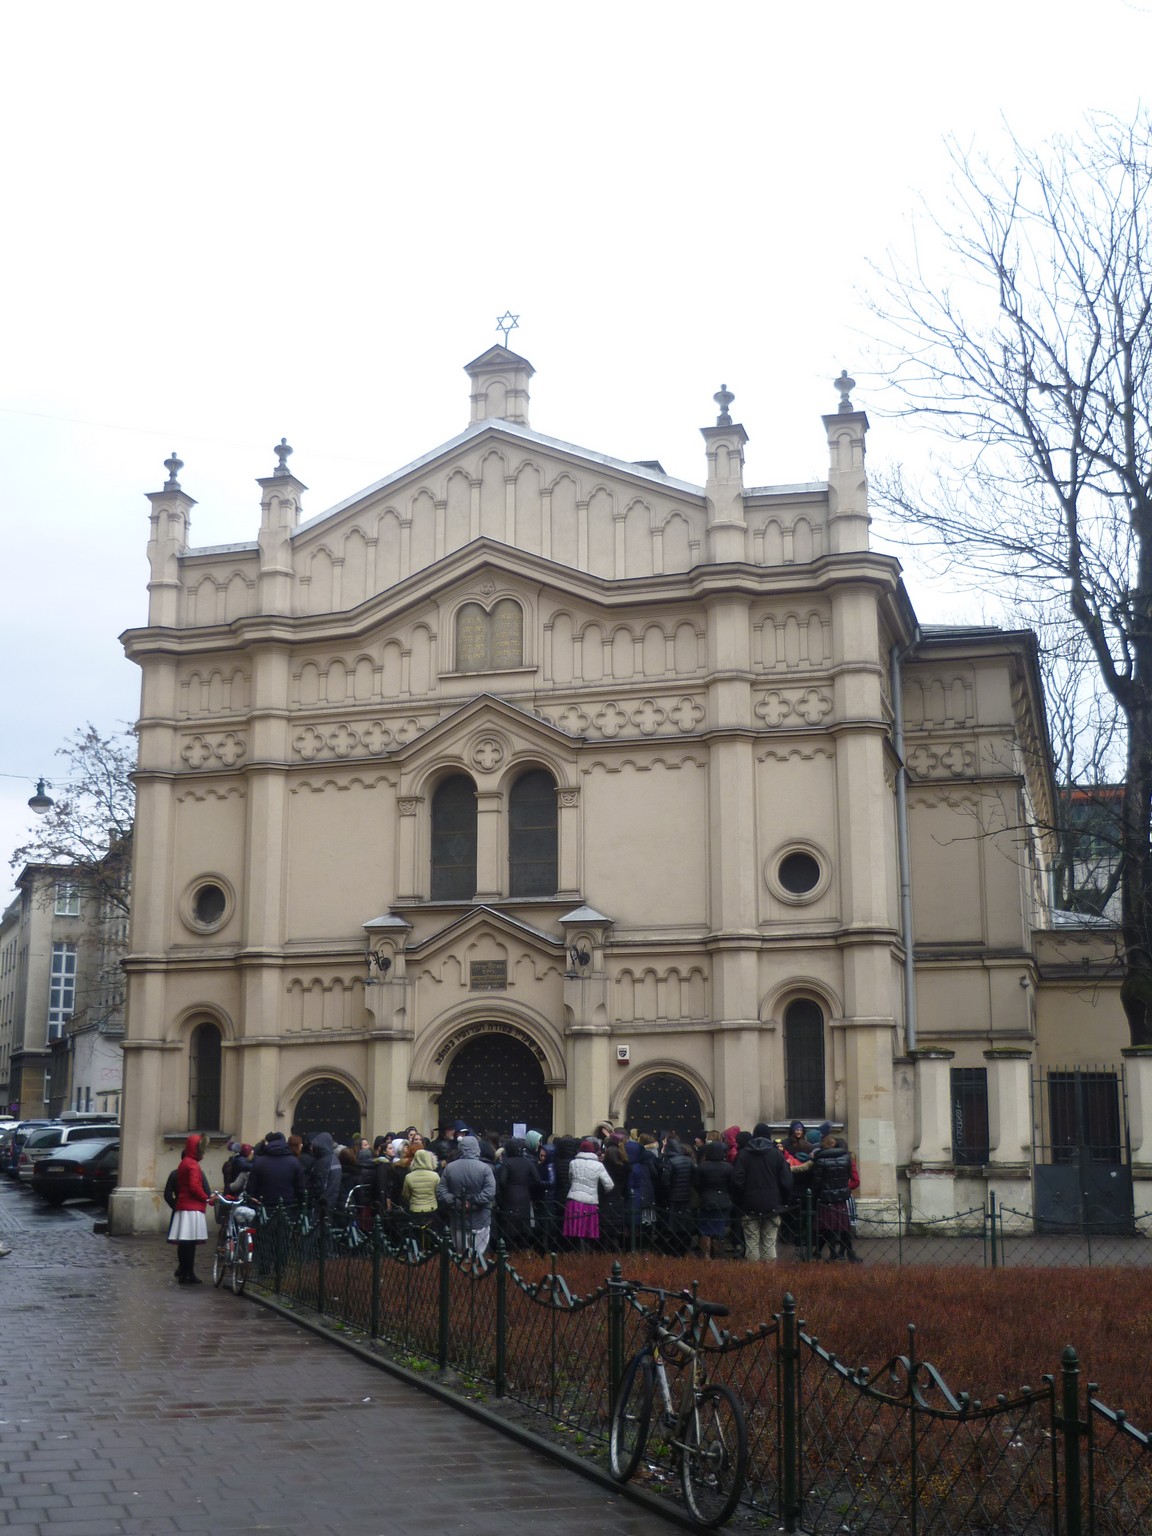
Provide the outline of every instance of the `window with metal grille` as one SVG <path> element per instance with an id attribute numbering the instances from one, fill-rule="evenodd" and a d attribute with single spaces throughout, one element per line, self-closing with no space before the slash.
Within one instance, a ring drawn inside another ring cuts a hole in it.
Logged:
<path id="1" fill-rule="evenodd" d="M 1120 1164 L 1122 1160 L 1118 1076 L 1114 1071 L 1050 1071 L 1048 1080 L 1051 1156 L 1052 1163 L 1077 1163 L 1084 1154 L 1091 1163 Z"/>
<path id="2" fill-rule="evenodd" d="M 75 1011 L 77 954 L 76 945 L 57 941 L 52 947 L 47 1038 L 50 1042 L 61 1037 L 65 1023 Z"/>
<path id="3" fill-rule="evenodd" d="M 987 1072 L 985 1068 L 952 1068 L 950 1073 L 951 1081 L 952 1148 L 953 1162 L 958 1166 L 984 1166 L 990 1159 Z"/>
<path id="4" fill-rule="evenodd" d="M 209 1131 L 220 1129 L 221 1091 L 221 1036 L 217 1026 L 206 1022 L 196 1026 L 191 1035 L 189 1073 L 189 1129 Z"/>
<path id="5" fill-rule="evenodd" d="M 784 1017 L 786 1112 L 789 1118 L 796 1117 L 820 1121 L 825 1118 L 825 1065 L 824 1014 L 819 1005 L 811 999 L 799 999 L 788 1005 Z"/>
<path id="6" fill-rule="evenodd" d="M 459 773 L 444 780 L 435 792 L 432 802 L 431 860 L 431 895 L 434 900 L 468 900 L 474 897 L 476 889 L 477 829 L 476 789 L 472 779 Z"/>
<path id="7" fill-rule="evenodd" d="M 532 770 L 520 776 L 512 786 L 509 799 L 509 893 L 514 896 L 542 896 L 555 894 L 558 882 L 558 832 L 556 784 L 550 774 L 542 770 Z"/>

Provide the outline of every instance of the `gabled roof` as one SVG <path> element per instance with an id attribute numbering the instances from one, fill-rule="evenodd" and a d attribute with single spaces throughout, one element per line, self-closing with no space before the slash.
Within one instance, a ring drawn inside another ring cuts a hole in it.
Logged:
<path id="1" fill-rule="evenodd" d="M 546 737 L 553 744 L 567 748 L 584 739 L 564 731 L 550 721 L 521 708 L 496 695 L 484 692 L 472 697 L 421 734 L 388 754 L 389 762 L 403 762 L 406 758 L 422 755 L 442 737 L 457 730 L 471 718 L 482 715 L 488 720 L 493 714 L 503 717 L 507 723 L 536 736 Z"/>
<path id="2" fill-rule="evenodd" d="M 704 498 L 704 487 L 685 482 L 630 461 L 625 461 L 541 434 L 527 427 L 502 419 L 489 419 L 472 424 L 461 433 L 367 487 L 302 523 L 291 535 L 295 538 L 333 517 L 403 482 L 454 454 L 461 448 L 487 437 L 497 440 L 501 438 L 566 456 L 665 491 L 695 498 Z"/>
<path id="3" fill-rule="evenodd" d="M 438 947 L 451 937 L 459 938 L 468 929 L 488 925 L 504 931 L 514 938 L 527 939 L 560 955 L 564 952 L 566 940 L 562 937 L 556 937 L 484 904 L 477 904 L 425 938 L 406 946 L 406 953 L 415 956 L 424 951 Z"/>

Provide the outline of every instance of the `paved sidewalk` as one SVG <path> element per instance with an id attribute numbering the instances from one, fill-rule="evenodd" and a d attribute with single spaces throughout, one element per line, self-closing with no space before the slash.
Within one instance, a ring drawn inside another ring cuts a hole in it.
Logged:
<path id="1" fill-rule="evenodd" d="M 93 1210 L 79 1205 L 51 1212 L 40 1199 L 0 1175 L 0 1233 L 13 1252 L 0 1263 L 0 1527 L 56 1536 L 158 1536 L 178 1532 L 234 1536 L 411 1536 L 461 1532 L 470 1535 L 670 1536 L 679 1529 L 243 1298 L 211 1286 L 177 1287 L 172 1252 L 161 1239 L 115 1239 L 92 1234 Z M 208 1276 L 207 1254 L 201 1249 L 197 1268 Z"/>

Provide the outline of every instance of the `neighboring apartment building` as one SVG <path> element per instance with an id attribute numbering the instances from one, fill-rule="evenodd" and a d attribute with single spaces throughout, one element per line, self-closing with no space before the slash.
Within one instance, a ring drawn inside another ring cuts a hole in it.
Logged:
<path id="1" fill-rule="evenodd" d="M 1123 1119 L 1122 1023 L 1101 932 L 1050 928 L 1046 894 L 1054 800 L 1034 637 L 989 628 L 920 628 L 894 560 L 869 549 L 864 417 L 841 376 L 839 409 L 826 417 L 829 475 L 818 483 L 744 486 L 744 432 L 721 389 L 697 485 L 540 434 L 528 424 L 530 364 L 499 345 L 469 364 L 472 423 L 458 436 L 308 522 L 285 443 L 262 491 L 256 542 L 194 550 L 178 459 L 151 501 L 149 625 L 123 636 L 142 681 L 122 1169 L 112 1217 L 119 1231 L 156 1226 L 170 1152 L 190 1128 L 254 1140 L 274 1127 L 377 1132 L 454 1120 L 582 1133 L 602 1119 L 651 1129 L 831 1119 L 843 1126 L 862 1168 L 862 1207 L 881 1213 L 904 1193 L 927 1215 L 967 1208 L 992 1188 L 1028 1209 L 1041 1163 L 1064 1173 L 1090 1063 L 1093 1100 Z M 1152 1160 L 1152 1129 L 1139 1119 L 1132 1146 Z"/>
<path id="2" fill-rule="evenodd" d="M 124 953 L 127 920 L 110 912 L 108 903 L 87 889 L 81 870 L 29 863 L 15 881 L 19 894 L 6 910 L 0 928 L 0 1072 L 10 1112 L 31 1117 L 58 1113 L 65 1108 L 117 1112 L 121 1093 L 124 990 L 120 961 Z"/>

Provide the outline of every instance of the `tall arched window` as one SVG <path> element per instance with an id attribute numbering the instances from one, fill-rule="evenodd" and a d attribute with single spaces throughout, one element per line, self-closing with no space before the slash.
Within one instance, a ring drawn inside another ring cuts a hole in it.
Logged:
<path id="1" fill-rule="evenodd" d="M 475 896 L 476 888 L 477 832 L 476 786 L 468 775 L 458 774 L 445 779 L 435 792 L 432 802 L 431 868 L 431 895 L 433 899 L 468 900 Z"/>
<path id="2" fill-rule="evenodd" d="M 532 770 L 520 776 L 513 784 L 509 799 L 509 893 L 513 896 L 542 896 L 555 894 L 558 883 L 558 833 L 556 785 L 551 775 L 544 770 Z"/>
<path id="3" fill-rule="evenodd" d="M 798 999 L 788 1005 L 784 1017 L 784 1034 L 786 1101 L 784 1108 L 788 1117 L 823 1120 L 826 1114 L 825 1085 L 824 1014 L 819 1005 L 811 999 Z"/>
<path id="4" fill-rule="evenodd" d="M 219 1029 L 209 1021 L 194 1027 L 190 1040 L 188 1125 L 190 1130 L 214 1131 L 220 1129 L 221 1109 L 221 1037 Z"/>

